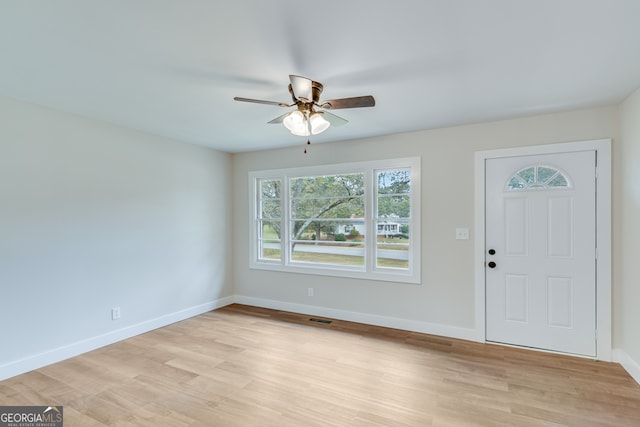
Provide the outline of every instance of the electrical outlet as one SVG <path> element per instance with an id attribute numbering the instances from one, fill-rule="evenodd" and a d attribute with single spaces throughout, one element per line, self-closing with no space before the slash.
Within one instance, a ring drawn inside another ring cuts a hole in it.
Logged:
<path id="1" fill-rule="evenodd" d="M 113 307 L 111 310 L 112 320 L 116 320 L 120 319 L 121 315 L 120 307 Z"/>
<path id="2" fill-rule="evenodd" d="M 308 288 L 308 295 L 309 297 L 313 297 L 314 295 L 314 288 Z"/>
<path id="3" fill-rule="evenodd" d="M 467 228 L 456 228 L 456 239 L 459 240 L 468 240 L 469 238 L 469 229 Z"/>

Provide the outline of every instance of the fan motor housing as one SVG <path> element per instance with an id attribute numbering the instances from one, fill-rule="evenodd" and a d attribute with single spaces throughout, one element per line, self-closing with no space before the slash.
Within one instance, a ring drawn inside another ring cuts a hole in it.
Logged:
<path id="1" fill-rule="evenodd" d="M 318 103 L 320 98 L 320 96 L 323 90 L 323 86 L 322 84 L 318 82 L 312 81 L 312 100 L 314 103 Z"/>
<path id="2" fill-rule="evenodd" d="M 323 90 L 323 85 L 320 83 L 315 81 L 311 81 L 312 99 L 305 102 L 309 103 L 313 103 L 318 104 L 319 102 L 320 96 Z M 291 84 L 289 84 L 288 89 L 292 97 L 293 102 L 296 103 L 304 102 L 297 98 L 294 93 L 293 88 Z"/>

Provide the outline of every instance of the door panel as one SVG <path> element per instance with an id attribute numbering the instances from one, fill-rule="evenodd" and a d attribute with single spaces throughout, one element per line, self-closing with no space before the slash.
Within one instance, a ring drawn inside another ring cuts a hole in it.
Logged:
<path id="1" fill-rule="evenodd" d="M 505 289 L 506 315 L 505 317 L 507 321 L 528 322 L 527 307 L 528 309 L 528 276 L 523 275 L 505 274 Z"/>
<path id="2" fill-rule="evenodd" d="M 596 350 L 595 331 L 596 327 L 595 210 L 595 151 L 580 152 L 490 159 L 486 160 L 485 202 L 486 214 L 486 339 L 491 341 L 595 357 Z M 495 249 L 495 254 L 491 255 L 488 249 Z"/>
<path id="3" fill-rule="evenodd" d="M 571 328 L 573 327 L 573 282 L 571 278 L 553 277 L 549 277 L 548 282 L 548 308 L 549 312 L 548 321 L 548 326 Z"/>
<path id="4" fill-rule="evenodd" d="M 550 197 L 548 200 L 548 216 L 547 221 L 548 225 L 547 234 L 547 255 L 550 257 L 571 257 L 573 252 L 573 220 L 574 216 L 573 211 L 573 201 L 571 197 Z"/>
<path id="5" fill-rule="evenodd" d="M 529 228 L 528 221 L 528 204 L 526 198 L 511 198 L 504 201 L 505 240 L 505 254 L 509 256 L 526 256 L 528 247 L 528 232 Z"/>

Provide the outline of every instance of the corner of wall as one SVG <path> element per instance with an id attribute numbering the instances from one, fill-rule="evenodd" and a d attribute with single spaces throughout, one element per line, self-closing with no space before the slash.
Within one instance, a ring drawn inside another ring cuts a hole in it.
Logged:
<path id="1" fill-rule="evenodd" d="M 631 358 L 624 350 L 620 349 L 614 349 L 612 353 L 612 357 L 613 361 L 620 364 L 631 376 L 639 385 L 640 383 L 640 364 L 636 361 Z"/>
<path id="2" fill-rule="evenodd" d="M 484 342 L 484 336 L 480 336 L 475 328 L 465 328 L 399 318 L 352 311 L 336 309 L 325 307 L 308 305 L 240 295 L 236 295 L 234 299 L 236 303 L 277 310 L 281 310 L 313 316 L 321 316 L 346 321 L 366 324 L 421 333 L 471 341 Z"/>
<path id="3" fill-rule="evenodd" d="M 97 336 L 47 351 L 5 364 L 0 366 L 0 381 L 85 353 L 153 330 L 162 327 L 226 306 L 234 302 L 234 297 L 230 296 L 165 315 Z"/>

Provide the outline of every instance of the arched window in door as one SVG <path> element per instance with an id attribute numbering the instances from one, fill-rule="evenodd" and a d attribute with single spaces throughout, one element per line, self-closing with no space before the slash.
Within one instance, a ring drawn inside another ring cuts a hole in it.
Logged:
<path id="1" fill-rule="evenodd" d="M 545 165 L 537 165 L 533 166 L 528 166 L 522 169 L 513 174 L 506 184 L 506 191 L 526 190 L 549 189 L 567 189 L 572 187 L 570 180 L 566 174 L 554 167 Z"/>

